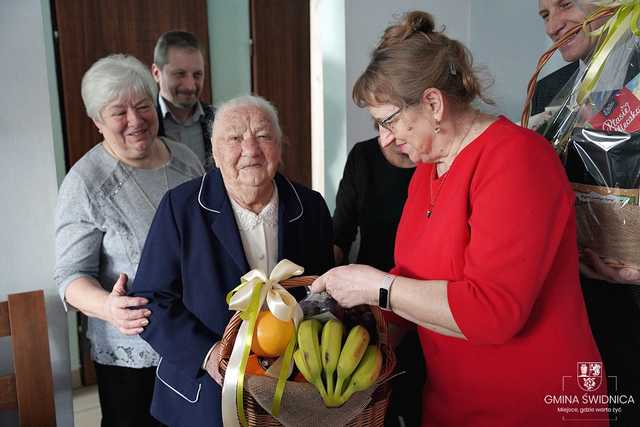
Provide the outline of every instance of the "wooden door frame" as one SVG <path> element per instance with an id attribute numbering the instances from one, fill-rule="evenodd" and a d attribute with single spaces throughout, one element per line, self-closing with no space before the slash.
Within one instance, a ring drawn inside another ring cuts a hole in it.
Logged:
<path id="1" fill-rule="evenodd" d="M 284 132 L 283 151 L 283 163 L 281 170 L 288 178 L 311 188 L 311 88 L 310 65 L 310 8 L 309 1 L 301 0 L 250 0 L 250 22 L 252 45 L 252 84 L 253 92 L 264 97 L 273 103 L 279 112 L 280 123 Z"/>

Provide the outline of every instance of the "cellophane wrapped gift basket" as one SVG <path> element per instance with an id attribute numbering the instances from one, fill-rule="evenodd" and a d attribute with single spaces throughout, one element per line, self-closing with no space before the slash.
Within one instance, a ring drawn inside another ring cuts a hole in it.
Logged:
<path id="1" fill-rule="evenodd" d="M 640 269 L 640 32 L 638 25 L 640 14 L 640 0 L 615 1 L 577 0 L 578 6 L 588 10 L 596 9 L 587 18 L 583 27 L 578 26 L 569 32 L 541 57 L 538 68 L 529 85 L 528 98 L 521 122 L 526 126 L 529 118 L 529 110 L 537 76 L 543 66 L 557 48 L 570 41 L 577 31 L 590 31 L 598 40 L 590 60 L 579 67 L 573 77 L 553 101 L 551 108 L 555 113 L 547 123 L 538 129 L 553 145 L 565 163 L 566 171 L 575 191 L 578 234 L 578 243 L 581 250 L 587 248 L 599 255 L 604 262 L 614 267 L 629 267 Z M 604 21 L 603 25 L 593 31 L 589 30 Z"/>
<path id="2" fill-rule="evenodd" d="M 268 277 L 258 270 L 253 270 L 241 278 L 241 284 L 227 296 L 230 309 L 236 311 L 225 330 L 221 343 L 221 358 L 218 368 L 220 375 L 216 380 L 223 386 L 222 408 L 224 425 L 251 426 L 383 426 L 391 389 L 389 379 L 395 367 L 395 356 L 389 344 L 386 322 L 377 307 L 362 306 L 348 310 L 339 308 L 336 304 L 319 303 L 316 294 L 299 304 L 286 289 L 310 285 L 316 277 L 310 276 L 291 277 L 302 274 L 303 269 L 287 260 L 282 260 Z"/>

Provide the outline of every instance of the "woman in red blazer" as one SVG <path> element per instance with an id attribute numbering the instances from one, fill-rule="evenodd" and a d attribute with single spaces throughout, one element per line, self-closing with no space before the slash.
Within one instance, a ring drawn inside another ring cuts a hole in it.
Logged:
<path id="1" fill-rule="evenodd" d="M 432 16 L 423 12 L 410 12 L 401 23 L 387 29 L 366 70 L 354 86 L 354 100 L 369 111 L 379 125 L 382 141 L 394 142 L 417 164 L 396 237 L 395 265 L 390 274 L 362 265 L 337 267 L 314 282 L 313 291 L 326 290 L 343 305 L 371 304 L 381 306 L 418 330 L 424 354 L 427 376 L 422 398 L 422 426 L 553 426 L 580 425 L 597 418 L 607 424 L 606 406 L 607 389 L 600 356 L 592 338 L 579 285 L 573 193 L 555 152 L 542 137 L 507 120 L 479 112 L 470 103 L 482 93 L 465 47 L 435 29 Z M 584 404 L 583 395 L 593 398 Z"/>

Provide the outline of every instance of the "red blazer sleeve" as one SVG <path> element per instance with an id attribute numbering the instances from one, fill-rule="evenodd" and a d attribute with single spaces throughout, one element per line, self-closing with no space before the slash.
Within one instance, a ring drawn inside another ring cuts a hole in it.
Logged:
<path id="1" fill-rule="evenodd" d="M 546 141 L 530 132 L 518 128 L 512 138 L 505 138 L 504 144 L 494 144 L 482 154 L 470 185 L 470 212 L 469 216 L 470 240 L 465 250 L 464 274 L 461 280 L 448 282 L 448 300 L 454 319 L 468 340 L 480 344 L 500 344 L 509 340 L 521 331 L 527 321 L 555 260 L 563 238 L 573 218 L 573 193 L 558 158 Z"/>

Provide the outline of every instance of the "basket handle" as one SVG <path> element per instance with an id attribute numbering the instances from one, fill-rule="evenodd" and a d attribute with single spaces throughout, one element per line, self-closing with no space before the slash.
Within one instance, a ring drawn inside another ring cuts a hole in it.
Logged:
<path id="1" fill-rule="evenodd" d="M 223 380 L 227 365 L 228 360 L 230 357 L 240 324 L 241 324 L 242 320 L 238 311 L 231 318 L 224 332 L 220 342 L 221 348 L 220 358 L 218 370 L 219 375 L 215 376 L 214 379 L 218 384 L 222 385 Z M 283 287 L 288 289 L 311 285 L 318 276 L 297 276 L 281 281 L 280 283 Z"/>
<path id="2" fill-rule="evenodd" d="M 222 385 L 223 379 L 236 337 L 239 328 L 242 321 L 240 313 L 236 312 L 231 318 L 224 332 L 220 342 L 221 348 L 220 359 L 218 369 L 218 375 L 214 379 L 218 384 Z M 381 309 L 375 306 L 370 306 L 371 311 L 376 319 L 376 323 L 378 327 L 378 335 L 379 341 L 383 346 L 383 350 L 391 365 L 391 370 L 387 373 L 389 376 L 395 365 L 395 355 L 389 345 L 389 331 Z M 281 281 L 280 284 L 286 288 L 293 288 L 310 285 L 319 276 L 297 276 Z"/>
<path id="3" fill-rule="evenodd" d="M 583 27 L 598 19 L 605 17 L 609 17 L 615 13 L 619 7 L 603 9 L 592 15 L 586 19 L 583 24 L 579 24 L 573 27 L 569 30 L 555 43 L 548 50 L 543 53 L 539 59 L 534 73 L 529 81 L 527 88 L 527 96 L 523 107 L 523 111 L 521 117 L 521 123 L 523 127 L 527 127 L 531 111 L 531 102 L 535 92 L 538 76 L 544 66 L 550 59 L 557 49 L 567 44 L 574 35 L 581 31 Z"/>
<path id="4" fill-rule="evenodd" d="M 309 286 L 320 276 L 296 276 L 284 280 L 279 283 L 285 288 L 293 288 L 305 286 Z"/>

